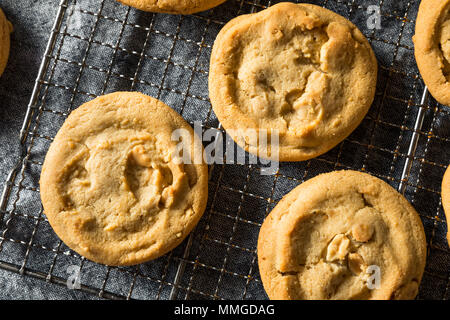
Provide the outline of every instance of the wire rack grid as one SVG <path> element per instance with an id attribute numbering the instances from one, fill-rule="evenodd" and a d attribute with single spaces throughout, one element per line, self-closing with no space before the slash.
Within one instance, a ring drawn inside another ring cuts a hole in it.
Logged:
<path id="1" fill-rule="evenodd" d="M 445 239 L 446 223 L 440 200 L 440 181 L 450 158 L 450 109 L 429 98 L 415 64 L 411 39 L 419 1 L 357 0 L 346 1 L 340 0 L 305 1 L 321 5 L 347 17 L 359 27 L 370 41 L 379 61 L 379 77 L 375 100 L 367 116 L 356 130 L 333 150 L 317 158 L 298 163 L 282 163 L 274 175 L 261 175 L 259 165 L 215 165 L 210 167 L 209 195 L 207 209 L 198 226 L 179 247 L 159 259 L 133 267 L 107 267 L 84 259 L 64 245 L 53 232 L 43 212 L 39 196 L 39 175 L 46 152 L 55 134 L 71 110 L 96 96 L 119 90 L 137 90 L 160 99 L 180 113 L 188 122 L 201 121 L 203 128 L 222 129 L 211 107 L 207 93 L 207 81 L 211 48 L 216 35 L 224 24 L 237 15 L 260 11 L 276 2 L 265 0 L 230 0 L 218 7 L 202 13 L 186 16 L 145 13 L 119 4 L 115 1 L 62 0 L 42 62 L 20 135 L 23 152 L 7 179 L 0 201 L 0 268 L 65 286 L 70 278 L 68 266 L 80 267 L 80 290 L 111 299 L 266 299 L 258 272 L 256 257 L 256 245 L 259 228 L 265 217 L 283 196 L 300 183 L 320 173 L 338 169 L 352 169 L 368 172 L 385 180 L 405 195 L 419 212 L 426 231 L 428 247 L 427 264 L 418 299 L 450 299 L 450 253 Z M 377 5 L 381 14 L 381 29 L 368 29 L 367 22 L 369 5 Z"/>

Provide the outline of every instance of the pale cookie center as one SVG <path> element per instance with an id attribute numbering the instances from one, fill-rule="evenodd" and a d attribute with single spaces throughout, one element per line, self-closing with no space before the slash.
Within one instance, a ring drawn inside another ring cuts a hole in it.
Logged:
<path id="1" fill-rule="evenodd" d="M 370 240 L 372 236 L 374 231 L 373 226 L 366 224 L 362 223 L 358 223 L 353 226 L 351 233 L 354 239 L 355 240 L 359 242 L 366 242 Z"/>
<path id="2" fill-rule="evenodd" d="M 259 119 L 262 126 L 268 126 L 289 131 L 300 136 L 306 135 L 318 127 L 325 117 L 340 109 L 339 91 L 340 81 L 332 81 L 337 77 L 339 72 L 351 67 L 353 60 L 354 41 L 350 30 L 346 26 L 333 22 L 325 26 L 321 25 L 320 21 L 310 17 L 314 22 L 307 26 L 300 25 L 280 27 L 274 23 L 265 26 L 264 37 L 245 37 L 241 40 L 244 45 L 239 59 L 240 65 L 237 74 L 237 92 L 238 106 L 247 114 L 255 119 Z"/>
<path id="3" fill-rule="evenodd" d="M 69 163 L 65 178 L 62 182 L 67 206 L 67 210 L 90 215 L 89 224 L 85 228 L 87 232 L 102 229 L 112 237 L 120 237 L 121 232 L 138 232 L 156 223 L 157 216 L 170 208 L 176 196 L 183 197 L 179 192 L 185 193 L 189 188 L 186 176 L 183 170 L 183 165 L 177 165 L 170 161 L 170 155 L 159 149 L 157 141 L 152 137 L 145 133 L 132 132 L 128 130 L 119 130 L 89 138 L 86 142 L 82 152 Z"/>
<path id="4" fill-rule="evenodd" d="M 341 296 L 340 290 L 345 290 L 342 288 L 349 288 L 355 298 L 367 294 L 367 288 L 365 284 L 367 277 L 366 272 L 367 268 L 367 264 L 362 255 L 357 252 L 358 248 L 347 235 L 341 233 L 334 236 L 325 249 L 326 253 L 324 258 L 320 258 L 318 262 L 306 265 L 304 270 L 298 274 L 299 283 L 303 287 L 299 290 L 311 298 L 318 299 L 329 299 L 333 297 L 338 299 L 343 298 L 352 298 Z"/>

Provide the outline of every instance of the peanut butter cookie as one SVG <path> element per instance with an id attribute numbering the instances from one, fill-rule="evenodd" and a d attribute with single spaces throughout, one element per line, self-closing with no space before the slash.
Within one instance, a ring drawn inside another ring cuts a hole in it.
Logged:
<path id="1" fill-rule="evenodd" d="M 257 143 L 253 143 L 239 137 L 247 131 L 266 132 L 269 136 L 277 133 L 279 137 L 279 161 L 297 161 L 310 159 L 328 151 L 351 133 L 363 119 L 374 98 L 377 75 L 377 61 L 367 40 L 355 25 L 338 14 L 318 6 L 307 4 L 280 3 L 258 13 L 237 17 L 226 24 L 217 37 L 212 50 L 209 78 L 209 94 L 213 108 L 219 120 L 236 143 L 251 153 L 264 157 Z"/>
<path id="2" fill-rule="evenodd" d="M 116 0 L 122 3 L 136 8 L 144 11 L 164 13 L 175 14 L 190 14 L 207 10 L 219 5 L 227 0 L 159 0 Z"/>
<path id="3" fill-rule="evenodd" d="M 413 38 L 415 49 L 415 56 L 418 67 L 424 81 L 433 97 L 439 102 L 445 105 L 450 105 L 450 0 L 421 0 L 415 28 L 415 34 Z"/>
<path id="4" fill-rule="evenodd" d="M 446 217 L 447 225 L 447 240 L 450 246 L 450 192 L 450 166 L 448 166 L 445 173 L 443 178 L 441 190 L 442 206 L 443 206 Z"/>
<path id="5" fill-rule="evenodd" d="M 425 266 L 426 254 L 426 242 L 423 227 L 417 213 L 407 200 L 386 183 L 368 174 L 352 171 L 335 171 L 317 176 L 303 183 L 284 197 L 271 212 L 263 223 L 258 240 L 258 260 L 261 277 L 265 290 L 271 299 L 412 299 L 416 296 Z"/>
<path id="6" fill-rule="evenodd" d="M 6 66 L 9 54 L 10 48 L 10 34 L 13 30 L 12 25 L 6 18 L 1 8 L 0 9 L 0 77 L 3 72 Z"/>
<path id="7" fill-rule="evenodd" d="M 107 265 L 132 265 L 159 257 L 178 245 L 195 226 L 203 214 L 207 199 L 207 166 L 203 164 L 183 164 L 177 154 L 177 142 L 172 140 L 172 132 L 176 129 L 184 129 L 192 137 L 186 151 L 202 153 L 202 146 L 192 129 L 176 112 L 158 100 L 140 93 L 118 92 L 99 97 L 82 105 L 71 113 L 57 134 L 45 158 L 40 180 L 41 197 L 45 213 L 56 234 L 71 248 L 88 259 Z"/>

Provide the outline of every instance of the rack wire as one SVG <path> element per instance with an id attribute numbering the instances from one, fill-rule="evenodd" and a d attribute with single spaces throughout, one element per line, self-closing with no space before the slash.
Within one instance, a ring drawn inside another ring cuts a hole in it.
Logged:
<path id="1" fill-rule="evenodd" d="M 259 11 L 277 2 L 264 0 L 230 0 L 218 7 L 202 13 L 186 16 L 145 13 L 119 4 L 115 1 L 61 0 L 20 134 L 21 155 L 8 177 L 0 201 L 0 268 L 65 286 L 71 275 L 66 272 L 71 264 L 80 267 L 80 290 L 110 299 L 266 299 L 258 272 L 256 257 L 256 245 L 259 229 L 264 218 L 283 196 L 300 183 L 320 173 L 338 169 L 352 169 L 368 172 L 386 181 L 405 195 L 418 210 L 426 231 L 428 247 L 427 264 L 418 299 L 450 299 L 450 253 L 445 239 L 446 223 L 440 200 L 440 182 L 450 158 L 450 108 L 437 103 L 428 95 L 415 64 L 411 39 L 419 1 L 368 0 L 336 0 L 304 1 L 324 6 L 348 18 L 358 26 L 370 41 L 379 61 L 379 77 L 375 100 L 367 116 L 351 136 L 329 152 L 317 158 L 298 163 L 282 163 L 274 175 L 261 175 L 259 165 L 215 165 L 210 167 L 209 193 L 207 209 L 198 226 L 179 247 L 157 260 L 131 267 L 107 267 L 84 259 L 64 245 L 53 232 L 43 212 L 39 196 L 38 180 L 45 154 L 55 134 L 69 113 L 82 103 L 102 94 L 120 90 L 137 90 L 160 99 L 180 113 L 188 122 L 201 121 L 203 128 L 222 129 L 211 107 L 207 93 L 207 80 L 211 48 L 215 37 L 222 26 L 234 16 Z M 381 13 L 382 29 L 369 29 L 367 25 L 367 10 L 370 5 L 377 5 Z"/>

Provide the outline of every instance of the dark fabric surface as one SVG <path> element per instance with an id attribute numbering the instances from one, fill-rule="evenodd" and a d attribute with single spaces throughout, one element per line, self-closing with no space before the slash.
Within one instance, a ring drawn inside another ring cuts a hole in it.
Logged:
<path id="1" fill-rule="evenodd" d="M 3 236 L 0 260 L 19 268 L 25 263 L 25 269 L 66 280 L 70 266 L 81 266 L 81 283 L 94 291 L 141 299 L 169 299 L 180 262 L 185 267 L 179 282 L 178 299 L 267 299 L 260 281 L 256 259 L 256 241 L 260 225 L 267 214 L 285 194 L 300 183 L 320 173 L 338 169 L 362 170 L 384 179 L 395 188 L 399 187 L 424 87 L 415 64 L 411 39 L 419 1 L 348 1 L 335 0 L 309 1 L 326 7 L 348 18 L 356 24 L 369 39 L 379 62 L 379 76 L 375 100 L 366 118 L 348 139 L 329 152 L 315 159 L 299 163 L 282 163 L 276 175 L 261 176 L 259 165 L 218 165 L 211 167 L 210 187 L 207 211 L 192 235 L 192 247 L 185 242 L 169 254 L 154 261 L 134 267 L 108 268 L 82 259 L 62 244 L 52 230 L 41 211 L 38 184 L 41 165 L 50 142 L 70 110 L 100 94 L 121 90 L 137 90 L 161 99 L 190 122 L 199 121 L 206 127 L 217 127 L 218 123 L 208 100 L 207 79 L 208 63 L 212 44 L 220 28 L 234 16 L 263 8 L 268 1 L 251 2 L 231 0 L 215 9 L 192 16 L 154 15 L 125 7 L 112 0 L 98 1 L 80 0 L 70 1 L 46 71 L 30 125 L 30 134 L 24 145 L 29 151 L 20 174 L 10 182 L 14 185 L 7 200 L 7 210 L 0 224 L 0 232 Z M 448 299 L 450 295 L 449 284 L 450 254 L 445 238 L 447 228 L 440 200 L 440 182 L 450 156 L 450 137 L 449 108 L 438 104 L 432 98 L 426 106 L 423 128 L 419 133 L 418 146 L 404 193 L 420 214 L 427 234 L 428 257 L 426 270 L 418 299 Z M 55 1 L 39 1 L 28 3 L 2 0 L 1 5 L 15 26 L 11 59 L 5 74 L 0 80 L 0 97 L 2 105 L 0 120 L 0 146 L 3 156 L 0 161 L 0 188 L 4 187 L 6 175 L 20 156 L 18 134 L 56 11 Z M 74 299 L 96 296 L 31 278 L 26 275 L 20 276 L 0 269 L 0 281 L 6 283 L 6 291 L 0 290 L 0 298 L 61 298 Z M 381 28 L 372 30 L 367 27 L 369 5 L 381 5 Z"/>
<path id="2" fill-rule="evenodd" d="M 14 26 L 14 31 L 11 37 L 11 53 L 6 70 L 0 79 L 0 190 L 3 190 L 7 176 L 17 160 L 20 148 L 18 141 L 18 136 L 38 71 L 41 59 L 45 49 L 49 35 L 58 6 L 58 1 L 52 0 L 31 0 L 27 1 L 7 0 L 0 0 L 0 6 Z M 6 270 L 0 269 L 0 299 L 69 299 L 84 298 L 88 299 L 95 296 L 46 283 L 41 280 L 16 274 Z"/>

